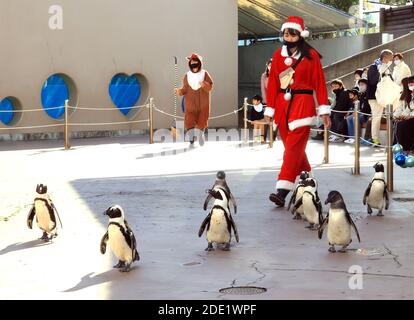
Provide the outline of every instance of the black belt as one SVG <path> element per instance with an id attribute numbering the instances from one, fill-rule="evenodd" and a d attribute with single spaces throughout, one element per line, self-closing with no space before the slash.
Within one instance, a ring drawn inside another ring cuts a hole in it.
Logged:
<path id="1" fill-rule="evenodd" d="M 293 95 L 291 96 L 298 94 L 306 94 L 313 95 L 313 90 L 305 89 L 280 89 L 280 92 L 285 93 L 289 92 Z"/>
<path id="2" fill-rule="evenodd" d="M 295 95 L 300 94 L 304 94 L 313 95 L 313 90 L 307 89 L 280 89 L 281 94 L 282 93 L 285 93 L 290 92 L 291 94 L 291 99 L 290 99 L 287 111 L 286 118 L 286 126 L 289 130 L 288 121 L 289 115 L 293 99 Z"/>

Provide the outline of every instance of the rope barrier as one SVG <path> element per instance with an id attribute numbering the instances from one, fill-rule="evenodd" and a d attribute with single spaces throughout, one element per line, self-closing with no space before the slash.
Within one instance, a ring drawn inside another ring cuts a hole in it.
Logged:
<path id="1" fill-rule="evenodd" d="M 0 130 L 18 130 L 29 129 L 44 128 L 51 127 L 64 126 L 64 123 L 60 123 L 62 124 L 52 124 L 48 125 L 34 126 L 16 127 L 12 127 L 0 128 Z"/>
<path id="2" fill-rule="evenodd" d="M 145 104 L 143 105 L 130 107 L 112 108 L 102 108 L 84 107 L 76 107 L 68 106 L 68 108 L 77 110 L 81 110 L 100 111 L 113 111 L 124 110 L 128 109 L 128 110 L 144 108 L 149 108 L 149 104 Z"/>
<path id="3" fill-rule="evenodd" d="M 42 108 L 36 109 L 18 110 L 12 109 L 14 110 L 0 110 L 0 113 L 5 113 L 9 112 L 16 113 L 22 112 L 20 113 L 29 112 L 43 111 L 54 110 L 64 108 L 64 106 L 59 106 L 61 107 Z"/>
<path id="4" fill-rule="evenodd" d="M 68 126 L 92 126 L 111 125 L 118 125 L 123 124 L 140 123 L 149 122 L 149 119 L 144 119 L 146 120 L 139 120 L 120 122 L 116 122 L 98 123 L 68 123 Z"/>

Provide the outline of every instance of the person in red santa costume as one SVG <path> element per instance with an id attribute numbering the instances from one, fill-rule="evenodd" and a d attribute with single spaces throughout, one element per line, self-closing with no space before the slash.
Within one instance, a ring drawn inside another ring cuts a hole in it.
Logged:
<path id="1" fill-rule="evenodd" d="M 269 199 L 279 207 L 283 207 L 285 203 L 285 198 L 294 187 L 295 180 L 301 171 L 312 171 L 305 151 L 310 132 L 310 127 L 315 124 L 318 114 L 323 120 L 324 124 L 328 129 L 331 125 L 330 118 L 330 109 L 325 79 L 320 60 L 322 56 L 303 39 L 309 36 L 309 31 L 305 30 L 304 22 L 301 17 L 292 16 L 282 25 L 283 41 L 283 46 L 275 51 L 272 60 L 272 67 L 269 76 L 267 98 L 267 107 L 264 114 L 267 121 L 271 121 L 272 116 L 277 125 L 285 148 L 283 158 L 283 162 L 276 185 L 276 191 L 270 195 Z M 314 97 L 314 92 L 319 106 L 316 108 Z"/>

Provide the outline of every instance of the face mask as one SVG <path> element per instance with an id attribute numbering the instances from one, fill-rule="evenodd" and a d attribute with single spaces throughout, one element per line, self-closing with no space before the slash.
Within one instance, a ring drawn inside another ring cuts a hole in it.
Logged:
<path id="1" fill-rule="evenodd" d="M 285 45 L 290 49 L 298 46 L 303 40 L 304 39 L 301 39 L 295 42 L 291 42 L 284 40 L 283 43 Z"/>
<path id="2" fill-rule="evenodd" d="M 402 62 L 399 60 L 394 60 L 394 64 L 397 65 L 398 65 Z"/>
<path id="3" fill-rule="evenodd" d="M 195 64 L 190 64 L 190 68 L 193 69 L 200 67 L 199 66 L 199 64 L 197 63 L 193 63 Z"/>
<path id="4" fill-rule="evenodd" d="M 408 86 L 408 89 L 413 92 L 414 90 L 414 85 L 410 85 L 412 86 Z"/>
<path id="5" fill-rule="evenodd" d="M 342 90 L 340 89 L 334 89 L 332 90 L 334 94 L 336 94 L 340 92 Z"/>
<path id="6" fill-rule="evenodd" d="M 367 88 L 365 85 L 361 85 L 363 86 L 359 86 L 360 92 L 365 92 Z"/>

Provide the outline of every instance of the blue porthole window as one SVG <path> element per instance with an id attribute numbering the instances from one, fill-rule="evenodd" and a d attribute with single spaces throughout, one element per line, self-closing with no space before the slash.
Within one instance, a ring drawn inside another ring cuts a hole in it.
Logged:
<path id="1" fill-rule="evenodd" d="M 140 98 L 141 94 L 141 83 L 138 75 L 136 74 L 128 76 L 127 74 L 119 73 L 114 76 L 111 80 L 109 87 L 109 94 L 112 101 L 119 110 L 126 116 L 132 109 L 137 103 Z"/>
<path id="2" fill-rule="evenodd" d="M 76 107 L 75 106 L 77 98 L 76 95 L 76 88 L 73 80 L 67 76 L 63 74 L 56 74 L 49 76 L 42 86 L 41 99 L 42 105 L 46 112 L 49 116 L 55 119 L 61 119 L 64 113 L 65 100 L 69 100 L 69 105 Z"/>
<path id="3" fill-rule="evenodd" d="M 0 103 L 0 118 L 1 122 L 5 125 L 10 125 L 14 117 L 15 109 L 11 100 L 12 99 L 6 98 L 4 98 Z"/>
<path id="4" fill-rule="evenodd" d="M 19 100 L 16 98 L 12 96 L 7 96 L 9 97 L 3 98 L 0 102 L 0 122 L 8 126 L 13 126 L 17 124 L 20 120 L 22 116 L 22 106 Z"/>

